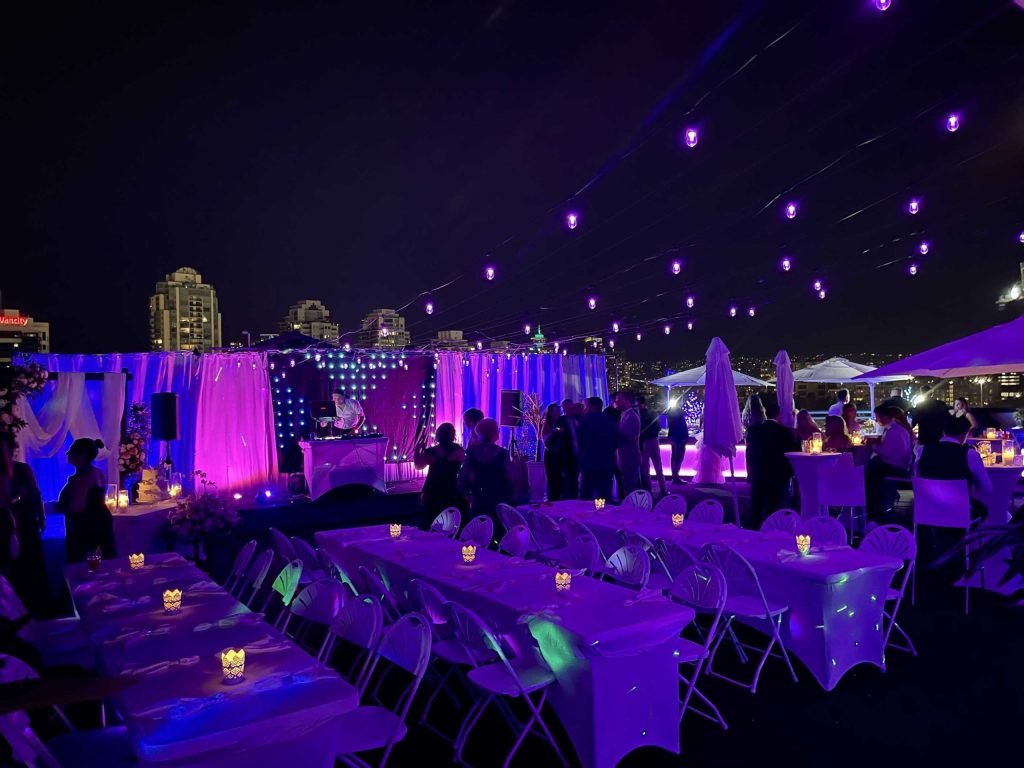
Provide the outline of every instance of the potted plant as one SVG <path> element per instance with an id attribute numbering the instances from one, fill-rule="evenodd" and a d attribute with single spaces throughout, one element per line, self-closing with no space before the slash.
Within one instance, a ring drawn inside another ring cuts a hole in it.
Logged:
<path id="1" fill-rule="evenodd" d="M 528 481 L 530 490 L 530 501 L 541 501 L 545 498 L 546 490 L 546 474 L 544 464 L 541 460 L 541 452 L 543 444 L 542 437 L 545 413 L 539 395 L 535 393 L 524 395 L 522 408 L 520 414 L 523 422 L 532 429 L 535 439 L 535 448 L 529 455 L 533 458 L 527 460 L 526 464 Z"/>
<path id="2" fill-rule="evenodd" d="M 218 577 L 223 553 L 229 553 L 228 539 L 239 519 L 237 510 L 225 506 L 218 494 L 215 483 L 208 481 L 206 473 L 197 469 L 193 474 L 198 480 L 195 490 L 180 500 L 175 508 L 167 514 L 171 530 L 181 538 L 192 544 L 194 558 L 197 564 L 205 560 L 206 570 L 213 576 Z"/>

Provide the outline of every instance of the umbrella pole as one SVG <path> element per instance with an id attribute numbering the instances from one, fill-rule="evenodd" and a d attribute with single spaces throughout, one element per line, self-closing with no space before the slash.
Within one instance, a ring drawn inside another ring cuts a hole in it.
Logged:
<path id="1" fill-rule="evenodd" d="M 729 460 L 730 476 L 732 488 L 734 507 L 734 521 L 737 526 L 740 527 L 740 521 L 738 503 L 738 495 L 736 485 L 736 481 L 733 460 L 733 455 L 728 457 Z"/>
<path id="2" fill-rule="evenodd" d="M 871 411 L 873 415 L 875 405 L 875 382 L 869 382 L 870 406 Z"/>

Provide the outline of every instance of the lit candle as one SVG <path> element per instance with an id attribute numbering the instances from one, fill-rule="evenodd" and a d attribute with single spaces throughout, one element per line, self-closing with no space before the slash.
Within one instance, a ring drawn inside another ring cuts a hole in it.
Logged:
<path id="1" fill-rule="evenodd" d="M 818 454 L 822 453 L 823 445 L 823 440 L 821 432 L 815 432 L 810 439 L 810 453 L 814 454 Z"/>
<path id="2" fill-rule="evenodd" d="M 671 521 L 673 526 L 677 528 L 682 527 L 684 520 L 684 515 L 681 513 L 673 513 L 671 516 Z"/>
<path id="3" fill-rule="evenodd" d="M 222 662 L 223 680 L 224 684 L 234 684 L 244 680 L 245 655 L 244 649 L 229 649 L 224 650 L 221 655 Z"/>
<path id="4" fill-rule="evenodd" d="M 571 586 L 571 573 L 559 571 L 555 573 L 555 583 L 556 591 L 561 592 L 568 592 Z"/>
<path id="5" fill-rule="evenodd" d="M 120 490 L 117 495 L 117 506 L 120 508 L 124 508 L 128 507 L 129 503 L 129 494 L 127 490 Z"/>
<path id="6" fill-rule="evenodd" d="M 994 428 L 986 428 L 984 435 L 985 439 L 992 440 L 998 439 L 999 435 L 998 430 Z"/>
<path id="7" fill-rule="evenodd" d="M 181 611 L 182 597 L 182 593 L 181 589 L 169 589 L 163 591 L 162 595 L 164 610 L 165 614 L 175 614 Z"/>
<path id="8" fill-rule="evenodd" d="M 391 538 L 397 539 L 401 536 L 402 530 L 402 524 L 389 524 L 389 531 Z"/>
<path id="9" fill-rule="evenodd" d="M 465 563 L 471 563 L 475 560 L 476 550 L 476 546 L 472 544 L 462 545 L 462 558 Z"/>
<path id="10" fill-rule="evenodd" d="M 129 554 L 128 558 L 129 562 L 129 566 L 131 570 L 139 570 L 144 567 L 145 556 L 142 552 L 138 554 Z"/>
<path id="11" fill-rule="evenodd" d="M 797 549 L 802 556 L 806 556 L 809 552 L 811 544 L 811 539 L 809 535 L 799 534 L 796 537 L 796 545 Z"/>
<path id="12" fill-rule="evenodd" d="M 863 444 L 863 437 L 860 432 L 856 432 L 851 435 L 851 443 L 855 446 L 859 446 Z"/>
<path id="13" fill-rule="evenodd" d="M 596 510 L 600 510 L 604 509 L 606 504 L 606 500 L 602 498 L 594 499 L 594 505 Z"/>
<path id="14" fill-rule="evenodd" d="M 181 487 L 180 483 L 172 483 L 169 487 L 168 491 L 171 498 L 177 498 L 181 493 Z"/>
<path id="15" fill-rule="evenodd" d="M 1016 451 L 1016 444 L 1014 440 L 1002 440 L 1002 464 L 1012 465 L 1014 462 Z"/>

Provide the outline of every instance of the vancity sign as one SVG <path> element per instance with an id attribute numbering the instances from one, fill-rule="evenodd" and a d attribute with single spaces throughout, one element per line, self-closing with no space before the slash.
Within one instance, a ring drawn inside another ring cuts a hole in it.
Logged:
<path id="1" fill-rule="evenodd" d="M 0 315 L 0 326 L 6 326 L 25 327 L 29 322 L 31 318 L 24 316 L 12 316 Z"/>

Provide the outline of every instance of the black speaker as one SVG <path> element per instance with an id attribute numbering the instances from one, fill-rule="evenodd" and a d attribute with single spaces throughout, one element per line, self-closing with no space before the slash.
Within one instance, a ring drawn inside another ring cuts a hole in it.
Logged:
<path id="1" fill-rule="evenodd" d="M 505 427 L 519 428 L 522 424 L 522 392 L 517 390 L 500 390 L 500 405 L 499 409 L 500 419 L 500 426 Z"/>
<path id="2" fill-rule="evenodd" d="M 170 441 L 179 439 L 178 425 L 179 421 L 178 410 L 178 393 L 168 392 L 166 393 L 152 393 L 151 398 L 151 425 L 152 439 L 156 441 Z"/>

